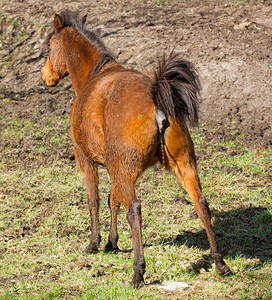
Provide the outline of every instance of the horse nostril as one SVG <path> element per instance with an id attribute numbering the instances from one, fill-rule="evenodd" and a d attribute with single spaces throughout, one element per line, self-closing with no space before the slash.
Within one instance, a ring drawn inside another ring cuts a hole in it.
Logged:
<path id="1" fill-rule="evenodd" d="M 58 84 L 59 80 L 56 78 L 49 76 L 47 76 L 44 81 L 48 87 L 54 87 Z"/>

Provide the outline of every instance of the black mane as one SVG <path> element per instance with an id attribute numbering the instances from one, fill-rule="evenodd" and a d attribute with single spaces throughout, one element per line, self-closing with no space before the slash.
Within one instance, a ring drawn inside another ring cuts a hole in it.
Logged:
<path id="1" fill-rule="evenodd" d="M 97 73 L 106 64 L 111 61 L 115 61 L 115 57 L 113 53 L 109 51 L 101 39 L 93 32 L 85 28 L 85 21 L 83 17 L 83 19 L 79 19 L 78 14 L 79 16 L 79 12 L 72 12 L 68 10 L 66 10 L 58 14 L 61 18 L 62 23 L 64 27 L 72 27 L 74 28 L 87 38 L 94 47 L 99 51 L 102 56 L 98 63 L 93 71 L 93 74 Z M 43 44 L 43 48 L 48 47 L 50 39 L 54 35 L 55 31 L 54 27 L 49 33 L 46 38 Z"/>

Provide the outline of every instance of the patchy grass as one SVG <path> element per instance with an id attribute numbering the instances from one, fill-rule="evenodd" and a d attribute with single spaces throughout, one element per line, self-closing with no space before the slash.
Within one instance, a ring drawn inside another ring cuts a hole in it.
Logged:
<path id="1" fill-rule="evenodd" d="M 271 168 L 271 149 L 246 149 L 239 138 L 234 142 L 214 143 L 206 139 L 204 128 L 193 130 L 193 136 L 199 161 L 199 170 L 204 192 L 209 200 L 218 241 L 226 260 L 234 273 L 229 277 L 218 277 L 215 272 L 213 263 L 209 256 L 209 245 L 201 223 L 197 217 L 190 199 L 182 189 L 174 176 L 157 167 L 149 169 L 140 179 L 137 184 L 137 195 L 142 201 L 143 225 L 143 235 L 147 268 L 145 277 L 146 285 L 138 290 L 131 288 L 129 283 L 133 273 L 133 257 L 131 236 L 124 209 L 121 209 L 119 220 L 119 246 L 122 251 L 114 254 L 103 253 L 103 247 L 107 240 L 110 223 L 110 216 L 106 198 L 110 192 L 110 179 L 105 169 L 100 168 L 101 228 L 102 241 L 100 254 L 88 255 L 83 252 L 90 236 L 89 227 L 90 222 L 86 204 L 86 195 L 82 177 L 74 161 L 69 133 L 69 119 L 67 115 L 17 118 L 15 115 L 1 116 L 0 209 L 0 294 L 1 299 L 57 299 L 61 298 L 90 299 L 136 299 L 140 298 L 169 299 L 228 299 L 271 299 L 272 247 Z M 165 292 L 158 289 L 157 284 L 165 280 L 184 281 L 195 288 L 181 292 Z"/>

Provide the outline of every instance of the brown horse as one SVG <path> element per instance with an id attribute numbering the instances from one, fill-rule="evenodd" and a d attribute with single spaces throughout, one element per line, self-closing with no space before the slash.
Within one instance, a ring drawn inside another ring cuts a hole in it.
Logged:
<path id="1" fill-rule="evenodd" d="M 197 109 L 200 86 L 198 77 L 192 64 L 182 59 L 181 55 L 172 53 L 168 58 L 161 61 L 158 68 L 152 76 L 147 73 L 124 68 L 118 63 L 99 38 L 85 27 L 86 15 L 82 20 L 78 20 L 78 14 L 66 11 L 54 17 L 54 28 L 45 42 L 50 47 L 49 56 L 42 70 L 42 78 L 48 86 L 55 86 L 63 78 L 69 74 L 76 94 L 71 113 L 71 134 L 75 149 L 76 159 L 85 179 L 89 209 L 91 217 L 91 241 L 85 252 L 93 253 L 98 251 L 100 242 L 98 180 L 97 165 L 104 165 L 112 178 L 112 185 L 109 203 L 111 214 L 111 228 L 105 251 L 118 250 L 117 217 L 120 204 L 125 206 L 127 213 L 127 219 L 131 227 L 134 253 L 134 275 L 132 281 L 133 286 L 137 287 L 144 282 L 145 263 L 142 238 L 142 228 L 141 205 L 135 194 L 135 182 L 146 169 L 158 161 L 175 174 L 192 199 L 197 213 L 205 228 L 211 248 L 211 254 L 214 259 L 217 272 L 226 275 L 230 270 L 223 260 L 217 245 L 211 223 L 211 214 L 206 200 L 202 193 L 198 175 L 193 144 L 187 128 L 187 123 L 197 124 Z"/>

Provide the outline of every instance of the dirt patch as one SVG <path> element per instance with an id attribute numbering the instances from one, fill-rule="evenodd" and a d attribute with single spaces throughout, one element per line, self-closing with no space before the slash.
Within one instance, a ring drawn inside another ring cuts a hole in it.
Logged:
<path id="1" fill-rule="evenodd" d="M 243 5 L 236 1 L 110 1 L 105 0 L 92 2 L 84 1 L 37 1 L 32 0 L 14 1 L 1 3 L 0 52 L 0 77 L 1 81 L 0 94 L 1 101 L 0 112 L 2 116 L 14 116 L 38 121 L 44 115 L 58 115 L 69 113 L 74 96 L 69 80 L 65 80 L 56 88 L 50 89 L 41 84 L 40 71 L 45 61 L 39 54 L 42 43 L 50 27 L 55 13 L 67 8 L 81 11 L 82 15 L 88 13 L 88 28 L 93 30 L 101 36 L 109 48 L 116 54 L 119 61 L 127 67 L 152 70 L 156 65 L 158 58 L 174 49 L 183 51 L 185 56 L 195 63 L 199 71 L 203 87 L 200 109 L 200 122 L 206 129 L 204 133 L 210 141 L 218 142 L 222 139 L 233 140 L 241 137 L 248 146 L 271 146 L 272 141 L 271 126 L 271 100 L 272 88 L 271 75 L 272 23 L 271 19 L 272 7 L 269 1 L 256 2 L 243 0 Z"/>

